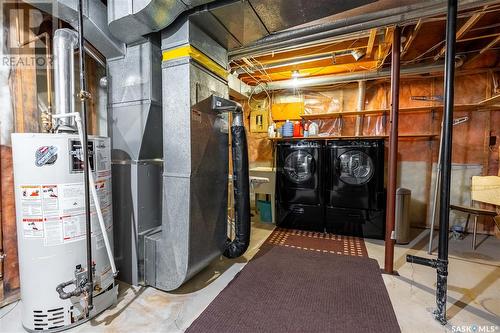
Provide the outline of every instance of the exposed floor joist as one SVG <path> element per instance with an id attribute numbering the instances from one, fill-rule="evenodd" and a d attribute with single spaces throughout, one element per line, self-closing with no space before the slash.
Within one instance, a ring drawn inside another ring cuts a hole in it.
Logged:
<path id="1" fill-rule="evenodd" d="M 379 45 L 379 48 L 377 58 L 378 65 L 377 68 L 378 68 L 382 67 L 388 55 L 390 54 L 392 46 L 394 27 L 387 27 L 386 30 L 383 43 Z"/>
<path id="2" fill-rule="evenodd" d="M 366 56 L 369 57 L 370 57 L 373 49 L 377 33 L 377 29 L 372 29 L 370 32 L 370 34 L 367 45 Z"/>
<path id="3" fill-rule="evenodd" d="M 405 44 L 401 53 L 401 57 L 403 57 L 408 51 L 412 43 L 415 39 L 419 31 L 423 24 L 422 19 L 419 19 L 412 32 L 409 36 Z"/>
<path id="4" fill-rule="evenodd" d="M 456 33 L 456 40 L 458 41 L 483 17 L 488 6 L 484 6 L 486 7 L 483 7 L 483 11 L 475 13 L 464 23 Z M 445 44 L 436 55 L 434 58 L 435 61 L 442 57 L 445 54 L 446 46 Z"/>
<path id="5" fill-rule="evenodd" d="M 491 49 L 497 44 L 500 42 L 500 35 L 499 35 L 479 51 L 479 53 L 477 54 L 468 61 L 468 63 L 472 62 L 482 55 L 482 54 Z"/>

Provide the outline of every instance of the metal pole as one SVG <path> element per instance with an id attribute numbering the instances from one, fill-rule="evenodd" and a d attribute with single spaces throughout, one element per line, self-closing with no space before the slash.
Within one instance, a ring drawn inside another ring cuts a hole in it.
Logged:
<path id="1" fill-rule="evenodd" d="M 88 97 L 85 70 L 85 52 L 84 45 L 83 22 L 83 7 L 82 0 L 79 0 L 78 32 L 78 40 L 80 53 L 79 60 L 80 82 L 80 91 L 82 122 L 82 132 L 83 142 L 81 142 L 81 146 L 83 157 L 84 186 L 85 204 L 86 232 L 87 262 L 87 281 L 86 290 L 88 293 L 88 308 L 90 311 L 93 307 L 93 271 L 92 248 L 91 219 L 89 181 L 89 174 L 92 170 L 89 170 L 88 138 L 87 119 L 86 98 Z"/>
<path id="2" fill-rule="evenodd" d="M 440 158 L 441 170 L 439 182 L 440 182 L 439 196 L 439 233 L 438 258 L 434 259 L 424 258 L 411 255 L 407 255 L 406 260 L 413 263 L 424 265 L 436 268 L 437 276 L 436 299 L 437 308 L 433 314 L 435 319 L 443 325 L 447 324 L 446 313 L 447 291 L 448 258 L 449 211 L 450 201 L 451 172 L 452 143 L 454 96 L 455 45 L 456 39 L 457 0 L 448 0 L 448 8 L 446 28 L 446 45 L 444 91 L 445 92 L 444 101 L 444 111 L 442 129 L 442 154 Z"/>
<path id="3" fill-rule="evenodd" d="M 385 258 L 384 271 L 389 274 L 393 274 L 394 254 L 394 247 L 395 241 L 393 235 L 395 227 L 395 204 L 397 181 L 398 136 L 398 120 L 399 104 L 400 56 L 401 46 L 400 27 L 396 26 L 394 30 L 392 47 L 391 70 L 391 103 L 390 124 L 389 147 L 388 187 L 387 192 L 386 230 L 385 237 Z"/>
<path id="4" fill-rule="evenodd" d="M 446 321 L 447 281 L 448 269 L 448 238 L 451 176 L 452 142 L 454 98 L 454 81 L 455 59 L 456 28 L 457 12 L 457 0 L 448 0 L 448 6 L 446 32 L 445 80 L 444 87 L 445 94 L 444 99 L 443 134 L 443 153 L 441 159 L 440 200 L 439 204 L 440 214 L 439 240 L 437 266 L 437 283 L 436 298 L 437 308 L 434 314 L 436 319 L 445 325 Z"/>

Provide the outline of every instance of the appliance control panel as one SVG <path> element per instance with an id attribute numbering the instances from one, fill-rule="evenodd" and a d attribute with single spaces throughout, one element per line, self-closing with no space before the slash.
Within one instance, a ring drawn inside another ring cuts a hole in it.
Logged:
<path id="1" fill-rule="evenodd" d="M 81 148 L 81 144 L 79 140 L 70 140 L 69 144 L 70 164 L 70 173 L 76 173 L 83 172 L 83 153 Z M 94 142 L 89 140 L 88 142 L 89 162 L 90 169 L 94 172 L 95 161 L 94 146 Z"/>

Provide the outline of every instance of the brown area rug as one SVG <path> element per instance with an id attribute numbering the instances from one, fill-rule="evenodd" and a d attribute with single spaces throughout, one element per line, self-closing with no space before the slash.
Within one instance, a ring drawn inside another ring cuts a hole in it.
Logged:
<path id="1" fill-rule="evenodd" d="M 398 324 L 377 262 L 370 258 L 348 255 L 340 255 L 315 251 L 306 251 L 296 248 L 265 244 L 258 253 L 214 300 L 186 331 L 190 333 L 214 333 L 231 332 L 246 333 L 267 332 L 271 333 L 312 332 L 401 332 Z"/>
<path id="2" fill-rule="evenodd" d="M 358 237 L 338 235 L 311 231 L 305 231 L 290 229 L 276 228 L 265 242 L 274 245 L 288 247 L 304 250 L 341 255 L 347 255 L 364 257 L 368 257 L 367 251 L 363 239 Z"/>

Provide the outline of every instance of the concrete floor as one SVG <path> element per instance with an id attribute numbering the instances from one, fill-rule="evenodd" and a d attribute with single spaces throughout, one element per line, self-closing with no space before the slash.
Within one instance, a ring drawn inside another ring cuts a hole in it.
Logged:
<path id="1" fill-rule="evenodd" d="M 384 280 L 394 307 L 402 332 L 500 332 L 500 240 L 490 237 L 483 240 L 484 236 L 479 237 L 480 247 L 475 251 L 471 250 L 471 237 L 461 240 L 450 240 L 450 253 L 448 310 L 449 324 L 443 327 L 432 319 L 431 313 L 435 303 L 435 271 L 428 267 L 408 264 L 404 261 L 406 254 L 426 255 L 428 231 L 413 229 L 414 239 L 408 246 L 397 246 L 395 252 L 395 268 L 400 276 L 384 275 Z M 250 249 L 243 257 L 236 260 L 220 259 L 199 274 L 175 293 L 165 293 L 152 288 L 137 287 L 121 283 L 118 304 L 93 320 L 74 328 L 69 332 L 183 332 L 217 295 L 234 277 L 254 254 L 273 229 L 271 225 L 254 222 Z M 0 332 L 23 332 L 20 321 L 20 307 L 15 303 L 0 309 Z M 384 249 L 382 241 L 366 240 L 369 256 L 376 259 L 383 267 Z"/>

